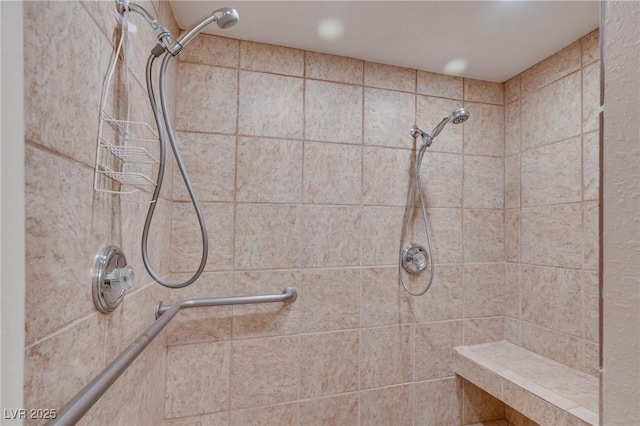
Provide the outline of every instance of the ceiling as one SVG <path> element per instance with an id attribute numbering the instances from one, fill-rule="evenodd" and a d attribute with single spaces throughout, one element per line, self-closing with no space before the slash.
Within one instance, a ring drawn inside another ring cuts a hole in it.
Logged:
<path id="1" fill-rule="evenodd" d="M 211 11 L 224 6 L 236 8 L 240 16 L 240 22 L 230 29 L 222 30 L 215 25 L 209 25 L 204 32 L 229 37 L 321 52 L 429 71 L 498 82 L 504 82 L 598 27 L 599 23 L 599 1 L 284 1 L 198 1 L 172 0 L 171 4 L 179 26 L 184 29 Z"/>

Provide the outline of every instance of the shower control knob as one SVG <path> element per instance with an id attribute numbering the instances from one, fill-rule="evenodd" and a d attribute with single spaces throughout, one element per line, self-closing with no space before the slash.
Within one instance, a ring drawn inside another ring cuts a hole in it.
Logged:
<path id="1" fill-rule="evenodd" d="M 130 289 L 133 285 L 135 276 L 133 268 L 130 266 L 125 266 L 121 268 L 117 268 L 110 272 L 105 277 L 111 287 L 119 291 L 126 290 Z"/>
<path id="2" fill-rule="evenodd" d="M 402 254 L 402 266 L 408 273 L 413 274 L 418 273 L 426 269 L 428 265 L 428 255 L 426 249 L 420 245 L 416 244 L 411 244 L 404 247 Z"/>

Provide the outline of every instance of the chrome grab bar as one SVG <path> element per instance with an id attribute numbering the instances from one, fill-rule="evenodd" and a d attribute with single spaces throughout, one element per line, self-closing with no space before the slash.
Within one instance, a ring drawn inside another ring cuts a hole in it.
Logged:
<path id="1" fill-rule="evenodd" d="M 291 287 L 287 287 L 281 294 L 271 295 L 246 296 L 211 298 L 190 299 L 166 306 L 159 302 L 156 308 L 156 321 L 109 365 L 57 412 L 57 417 L 46 424 L 51 426 L 64 425 L 75 425 L 88 411 L 165 327 L 181 309 L 199 307 L 257 303 L 292 302 L 297 299 L 297 291 Z"/>

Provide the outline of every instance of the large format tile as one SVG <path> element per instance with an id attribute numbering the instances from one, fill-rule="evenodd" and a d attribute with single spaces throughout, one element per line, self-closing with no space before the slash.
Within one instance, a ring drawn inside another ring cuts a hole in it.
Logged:
<path id="1" fill-rule="evenodd" d="M 364 62 L 364 85 L 367 86 L 415 93 L 416 83 L 416 70 L 373 62 Z"/>
<path id="2" fill-rule="evenodd" d="M 359 85 L 363 85 L 363 61 L 357 59 L 308 51 L 305 52 L 306 74 L 306 78 L 332 81 Z"/>
<path id="3" fill-rule="evenodd" d="M 212 132 L 232 134 L 236 132 L 238 74 L 237 70 L 182 62 L 178 65 L 178 85 L 175 126 L 177 130 L 203 132 Z"/>
<path id="4" fill-rule="evenodd" d="M 299 409 L 297 403 L 282 404 L 243 409 L 229 412 L 229 426 L 244 426 L 248 425 L 263 426 L 269 426 L 275 424 L 285 426 L 296 426 L 298 423 L 298 415 Z"/>
<path id="5" fill-rule="evenodd" d="M 425 199 L 426 206 L 430 208 L 441 207 L 462 207 L 463 189 L 463 166 L 462 155 L 458 154 L 453 154 L 433 152 L 427 152 L 423 158 L 420 171 L 422 188 Z"/>
<path id="6" fill-rule="evenodd" d="M 187 62 L 205 65 L 235 68 L 237 68 L 239 63 L 239 40 L 200 33 L 199 35 L 191 40 L 189 44 L 189 48 L 183 49 L 178 57 L 180 62 Z"/>
<path id="7" fill-rule="evenodd" d="M 396 386 L 362 392 L 360 399 L 360 424 L 364 425 L 379 426 L 409 426 L 413 424 L 413 387 L 409 385 Z"/>
<path id="8" fill-rule="evenodd" d="M 411 151 L 407 150 L 371 147 L 365 147 L 363 157 L 363 204 L 369 205 L 405 206 L 407 202 L 408 190 L 413 175 L 412 171 L 415 156 Z"/>
<path id="9" fill-rule="evenodd" d="M 521 177 L 522 193 L 522 206 L 526 207 L 575 202 L 582 200 L 582 168 L 581 151 L 582 147 L 581 138 L 577 137 L 572 139 L 527 151 L 522 154 L 522 173 Z"/>
<path id="10" fill-rule="evenodd" d="M 576 369 L 582 368 L 584 360 L 583 341 L 580 339 L 561 332 L 554 331 L 547 329 L 522 321 L 521 326 L 521 346 L 526 349 L 544 356 L 560 363 Z"/>
<path id="11" fill-rule="evenodd" d="M 600 32 L 598 28 L 580 39 L 582 50 L 582 67 L 593 62 L 600 59 Z"/>
<path id="12" fill-rule="evenodd" d="M 300 403 L 300 424 L 305 425 L 332 426 L 335 425 L 354 425 L 358 423 L 359 401 L 358 394 L 352 393 L 325 398 L 321 398 L 305 401 Z"/>
<path id="13" fill-rule="evenodd" d="M 462 386 L 460 381 L 454 378 L 449 378 L 445 379 L 415 383 L 414 387 L 415 393 L 415 423 L 426 426 L 449 425 L 455 425 L 462 424 Z"/>
<path id="14" fill-rule="evenodd" d="M 504 264 L 500 263 L 494 264 L 467 264 L 464 268 L 464 285 L 463 289 L 464 305 L 464 312 L 466 318 L 490 316 L 498 316 L 504 314 L 504 297 L 505 291 L 504 276 Z"/>
<path id="15" fill-rule="evenodd" d="M 392 266 L 383 268 L 370 268 L 362 270 L 362 302 L 360 320 L 361 327 L 367 327 L 391 325 L 395 325 L 408 322 L 406 317 L 410 300 L 407 295 L 400 286 L 398 276 L 398 270 L 397 266 Z"/>
<path id="16" fill-rule="evenodd" d="M 185 345 L 169 347 L 167 351 L 167 380 L 165 414 L 167 418 L 174 418 L 189 415 L 211 413 L 227 409 L 230 395 L 229 388 L 229 371 L 231 359 L 231 342 L 212 342 L 192 345 Z"/>
<path id="17" fill-rule="evenodd" d="M 581 72 L 576 72 L 525 97 L 522 101 L 522 138 L 523 150 L 535 148 L 540 146 L 570 138 L 579 135 L 581 131 Z"/>
<path id="18" fill-rule="evenodd" d="M 243 135 L 282 137 L 289 138 L 301 138 L 303 134 L 304 119 L 303 114 L 303 79 L 301 78 L 246 71 L 241 70 L 238 108 L 238 132 Z"/>
<path id="19" fill-rule="evenodd" d="M 412 325 L 362 329 L 360 333 L 360 389 L 366 389 L 410 382 L 412 378 L 414 363 L 414 331 Z"/>
<path id="20" fill-rule="evenodd" d="M 580 42 L 576 41 L 540 62 L 527 70 L 521 74 L 521 84 L 523 95 L 526 96 L 539 89 L 564 77 L 580 68 L 581 64 L 581 51 Z"/>
<path id="21" fill-rule="evenodd" d="M 521 78 L 519 74 L 504 83 L 505 87 L 504 86 L 505 95 L 504 93 L 505 99 L 505 103 L 510 103 L 519 99 L 520 99 L 520 90 Z"/>
<path id="22" fill-rule="evenodd" d="M 498 83 L 480 80 L 465 78 L 464 81 L 464 100 L 467 101 L 484 103 L 498 105 L 504 105 L 504 86 L 502 83 Z"/>
<path id="23" fill-rule="evenodd" d="M 518 209 L 507 209 L 505 212 L 505 262 L 520 262 L 520 239 L 521 217 L 521 211 Z"/>
<path id="24" fill-rule="evenodd" d="M 454 347 L 461 345 L 463 341 L 463 325 L 462 321 L 445 321 L 443 322 L 437 322 L 420 324 L 416 325 L 415 346 L 415 380 L 427 380 L 454 376 L 453 361 Z"/>
<path id="25" fill-rule="evenodd" d="M 363 88 L 359 86 L 320 81 L 307 80 L 305 90 L 305 138 L 311 140 L 330 142 L 351 143 L 358 144 L 362 143 L 362 118 Z"/>
<path id="26" fill-rule="evenodd" d="M 522 210 L 521 225 L 521 261 L 525 263 L 541 265 L 576 268 L 580 268 L 583 262 L 582 231 L 582 204 L 566 204 L 553 206 L 529 208 Z"/>
<path id="27" fill-rule="evenodd" d="M 431 134 L 433 129 L 445 118 L 446 118 L 455 110 L 463 106 L 463 102 L 458 100 L 445 99 L 436 97 L 419 95 L 417 97 L 416 125 L 426 133 Z M 444 152 L 462 153 L 463 147 L 463 125 L 457 125 L 449 124 L 435 139 L 429 150 Z M 417 138 L 417 146 L 420 146 L 421 140 Z M 471 113 L 473 118 L 473 110 Z"/>
<path id="28" fill-rule="evenodd" d="M 242 269 L 293 268 L 299 266 L 299 249 L 301 222 L 299 206 L 295 205 L 261 204 L 237 204 L 236 209 L 235 254 L 235 268 Z"/>
<path id="29" fill-rule="evenodd" d="M 465 209 L 463 214 L 464 262 L 499 262 L 504 260 L 504 211 L 491 209 Z"/>
<path id="30" fill-rule="evenodd" d="M 434 273 L 434 280 L 425 297 L 409 297 L 410 311 L 412 318 L 419 323 L 434 321 L 446 320 L 461 319 L 463 315 L 463 269 L 462 265 L 436 265 Z"/>
<path id="31" fill-rule="evenodd" d="M 257 405 L 273 404 L 294 401 L 298 394 L 300 349 L 297 337 L 280 337 L 274 338 L 239 340 L 232 342 L 231 359 L 231 380 L 230 389 L 231 409 L 253 407 Z"/>
<path id="32" fill-rule="evenodd" d="M 403 148 L 411 148 L 413 140 L 409 131 L 415 120 L 415 113 L 416 99 L 414 94 L 371 88 L 366 87 L 364 91 L 364 143 L 370 145 L 385 146 Z"/>
<path id="33" fill-rule="evenodd" d="M 464 128 L 464 150 L 465 154 L 481 155 L 503 157 L 505 150 L 505 121 L 504 106 L 465 102 L 465 107 L 469 108 L 470 118 L 463 124 Z"/>
<path id="34" fill-rule="evenodd" d="M 519 208 L 521 205 L 521 156 L 518 154 L 506 157 L 504 165 L 505 169 L 505 175 L 504 177 L 505 181 L 504 186 L 505 208 Z"/>
<path id="35" fill-rule="evenodd" d="M 520 153 L 522 149 L 522 125 L 521 104 L 523 103 L 519 100 L 509 103 L 505 107 L 505 154 L 506 156 Z"/>
<path id="36" fill-rule="evenodd" d="M 599 194 L 600 180 L 600 137 L 598 132 L 591 132 L 583 135 L 583 194 L 584 200 L 598 200 L 600 196 Z"/>
<path id="37" fill-rule="evenodd" d="M 236 186 L 236 201 L 243 202 L 295 203 L 301 201 L 302 195 L 302 179 L 303 143 L 299 141 L 266 139 L 267 138 L 240 138 L 238 142 Z"/>
<path id="38" fill-rule="evenodd" d="M 351 204 L 360 204 L 362 188 L 362 148 L 358 146 L 336 144 L 305 142 L 304 151 L 304 203 Z"/>
<path id="39" fill-rule="evenodd" d="M 504 208 L 504 203 L 505 182 L 504 173 L 504 160 L 500 158 L 473 156 L 464 156 L 464 208 Z"/>
<path id="40" fill-rule="evenodd" d="M 304 399 L 355 391 L 358 389 L 359 364 L 359 331 L 347 331 L 300 336 L 300 361 L 303 366 L 300 378 L 300 397 Z"/>
<path id="41" fill-rule="evenodd" d="M 240 68 L 248 70 L 282 74 L 302 77 L 304 73 L 304 51 L 285 47 L 247 41 L 240 41 Z"/>
<path id="42" fill-rule="evenodd" d="M 396 265 L 398 260 L 405 208 L 401 207 L 388 207 L 364 206 L 362 209 L 362 247 L 363 253 L 362 260 L 362 264 L 367 266 Z"/>
<path id="43" fill-rule="evenodd" d="M 583 133 L 591 131 L 598 130 L 599 126 L 600 100 L 601 81 L 600 76 L 600 62 L 598 61 L 583 68 L 582 73 L 582 109 Z"/>
<path id="44" fill-rule="evenodd" d="M 463 100 L 463 78 L 441 74 L 418 70 L 417 73 L 417 93 L 420 94 L 445 98 Z"/>

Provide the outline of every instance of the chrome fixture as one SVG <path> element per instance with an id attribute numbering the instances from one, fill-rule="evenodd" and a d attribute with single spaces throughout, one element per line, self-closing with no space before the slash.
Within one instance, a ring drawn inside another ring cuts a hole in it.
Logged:
<path id="1" fill-rule="evenodd" d="M 459 124 L 467 120 L 471 116 L 467 108 L 459 108 L 443 119 L 433 130 L 429 135 L 415 126 L 410 129 L 410 134 L 414 139 L 421 138 L 422 144 L 418 149 L 416 156 L 415 176 L 411 182 L 403 225 L 400 247 L 399 268 L 400 279 L 403 287 L 408 293 L 414 296 L 420 296 L 427 292 L 432 285 L 435 269 L 431 237 L 430 225 L 427 217 L 420 176 L 423 157 L 427 149 L 448 123 Z M 427 240 L 427 248 L 415 243 L 405 245 L 405 241 L 413 208 L 416 191 L 417 189 Z M 429 268 L 429 279 L 424 289 L 418 292 L 411 291 L 405 280 L 403 270 L 410 274 L 417 274 Z"/>
<path id="2" fill-rule="evenodd" d="M 115 310 L 121 303 L 128 289 L 132 287 L 134 280 L 134 272 L 132 267 L 128 265 L 124 254 L 119 247 L 113 245 L 103 248 L 96 256 L 93 270 L 92 291 L 94 304 L 98 310 L 104 313 L 109 313 Z"/>
<path id="3" fill-rule="evenodd" d="M 243 304 L 284 302 L 289 303 L 295 301 L 297 297 L 296 289 L 288 286 L 281 294 L 249 296 L 206 298 L 185 300 L 165 307 L 159 302 L 156 314 L 158 318 L 133 342 L 122 352 L 103 370 L 86 385 L 68 402 L 62 408 L 58 410 L 56 418 L 46 423 L 47 426 L 60 426 L 75 425 L 91 408 L 113 384 L 177 314 L 180 310 L 188 308 Z"/>
<path id="4" fill-rule="evenodd" d="M 239 16 L 236 10 L 226 7 L 216 10 L 198 21 L 188 30 L 174 41 L 168 29 L 156 20 L 150 13 L 140 6 L 126 0 L 116 0 L 117 11 L 121 13 L 131 11 L 141 14 L 155 31 L 159 42 L 152 50 L 146 64 L 146 77 L 147 91 L 158 132 L 160 147 L 158 174 L 155 184 L 155 189 L 151 200 L 143 229 L 141 246 L 144 265 L 149 274 L 157 283 L 170 288 L 180 288 L 190 285 L 198 279 L 205 267 L 208 255 L 208 239 L 205 219 L 199 202 L 193 189 L 177 144 L 175 132 L 169 115 L 166 91 L 166 76 L 168 64 L 171 58 L 179 54 L 186 45 L 205 27 L 213 22 L 223 29 L 229 28 L 238 22 Z M 167 134 L 177 164 L 194 207 L 199 224 L 202 241 L 202 252 L 200 264 L 193 276 L 185 281 L 178 283 L 171 283 L 160 277 L 151 264 L 148 251 L 148 241 L 150 228 L 161 190 L 163 181 L 166 161 L 166 138 Z M 159 73 L 159 89 L 160 107 L 158 104 L 152 80 L 154 60 L 164 54 Z"/>

